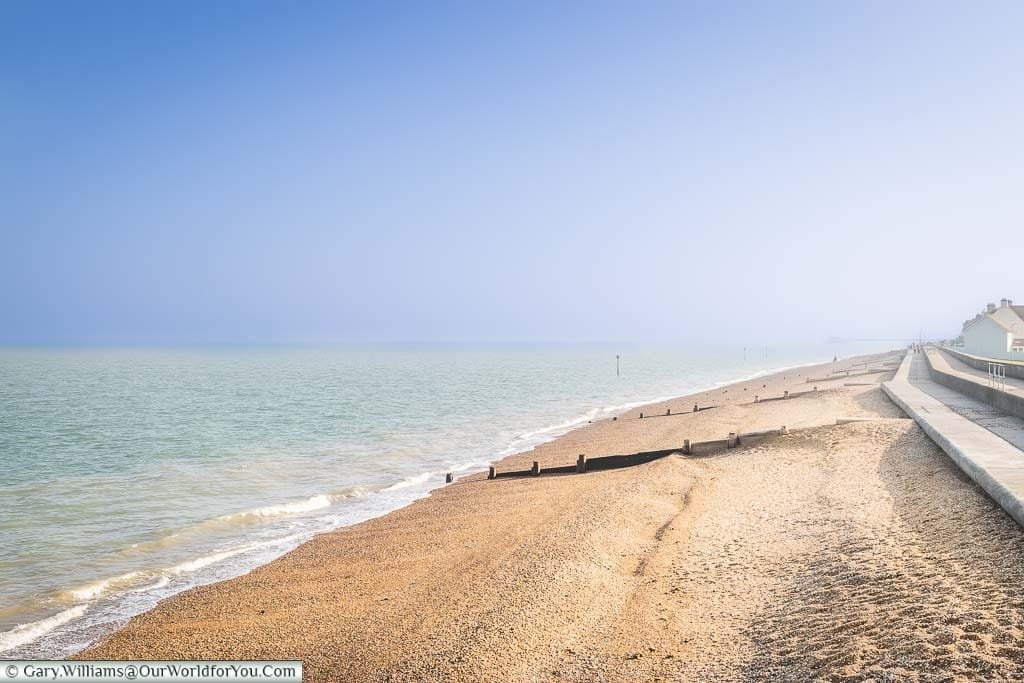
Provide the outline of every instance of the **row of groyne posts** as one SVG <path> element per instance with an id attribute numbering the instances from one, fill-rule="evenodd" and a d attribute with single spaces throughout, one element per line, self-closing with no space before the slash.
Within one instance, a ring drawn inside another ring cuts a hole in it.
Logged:
<path id="1" fill-rule="evenodd" d="M 866 361 L 862 370 L 853 369 L 839 370 L 832 372 L 832 376 L 819 378 L 807 377 L 804 383 L 834 381 L 838 379 L 890 372 L 896 369 L 901 361 L 897 360 L 885 363 L 882 367 L 874 368 L 869 368 Z M 715 405 L 701 406 L 695 403 L 691 411 L 679 411 L 673 412 L 671 408 L 667 408 L 665 413 L 651 414 L 639 413 L 639 419 L 658 417 L 679 416 L 695 413 L 719 407 Z M 812 390 L 791 392 L 787 390 L 780 396 L 762 398 L 760 395 L 754 395 L 753 403 L 760 403 L 783 400 L 819 391 L 816 385 Z M 843 386 L 863 386 L 873 384 L 871 381 L 867 383 L 848 383 Z M 612 420 L 617 421 L 618 417 L 613 415 Z"/>
<path id="2" fill-rule="evenodd" d="M 834 370 L 829 377 L 816 378 L 810 377 L 806 378 L 805 383 L 820 381 L 822 382 L 835 380 L 840 377 L 845 377 L 845 378 L 890 372 L 894 370 L 900 365 L 901 359 L 891 361 L 886 361 L 881 367 L 873 368 L 868 367 L 868 362 L 864 361 L 861 370 L 855 367 L 843 370 Z"/>
<path id="3" fill-rule="evenodd" d="M 735 448 L 743 443 L 768 437 L 785 435 L 790 432 L 785 425 L 778 428 L 743 433 L 731 432 L 726 439 L 699 441 L 684 440 L 682 448 L 673 448 L 622 455 L 612 455 L 589 458 L 584 454 L 578 454 L 576 465 L 559 466 L 542 468 L 537 460 L 533 462 L 530 470 L 498 472 L 495 466 L 489 466 L 488 479 L 511 477 L 538 476 L 542 474 L 578 474 L 595 471 L 624 468 L 646 463 L 674 454 L 680 453 L 687 456 L 708 455 Z"/>
<path id="4" fill-rule="evenodd" d="M 724 439 L 701 441 L 684 440 L 682 447 L 640 452 L 630 454 L 602 456 L 588 459 L 585 454 L 580 454 L 575 465 L 548 467 L 542 469 L 538 461 L 533 461 L 531 469 L 503 472 L 498 472 L 495 465 L 489 466 L 488 479 L 508 477 L 539 476 L 542 472 L 546 474 L 566 474 L 624 468 L 646 463 L 677 453 L 687 456 L 702 455 L 709 455 L 737 447 L 744 441 L 789 433 L 787 427 L 783 425 L 779 428 L 742 433 L 732 432 Z M 686 415 L 713 409 L 720 406 L 701 406 L 694 404 L 692 412 L 680 411 L 673 413 L 671 408 L 667 408 L 665 412 L 654 415 L 639 413 L 638 419 Z M 755 395 L 753 403 L 784 400 L 804 394 L 818 392 L 816 385 L 812 391 L 790 393 L 787 389 L 782 396 L 765 398 Z M 450 473 L 446 477 L 446 482 L 451 483 L 454 476 Z M 613 416 L 611 421 L 618 421 L 618 416 Z"/>
<path id="5" fill-rule="evenodd" d="M 542 473 L 547 474 L 569 474 L 629 467 L 649 462 L 677 453 L 687 456 L 708 455 L 735 448 L 743 442 L 788 434 L 790 430 L 784 425 L 779 428 L 742 433 L 733 432 L 723 439 L 696 442 L 686 439 L 681 447 L 621 455 L 602 456 L 588 459 L 585 454 L 580 454 L 575 465 L 547 467 L 542 469 L 538 461 L 533 461 L 531 469 L 502 472 L 498 472 L 496 466 L 489 466 L 488 479 L 511 477 L 538 476 Z M 868 368 L 866 361 L 861 371 L 842 370 L 833 372 L 830 377 L 818 378 L 807 378 L 806 382 L 819 381 L 831 381 L 854 376 L 889 372 L 895 369 L 891 360 L 879 368 Z M 668 407 L 665 413 L 650 415 L 639 412 L 639 419 L 687 415 L 720 407 L 694 405 L 692 411 L 673 411 Z M 763 397 L 755 394 L 753 404 L 783 400 L 817 392 L 819 387 L 815 386 L 811 390 L 796 392 L 784 391 L 781 396 Z M 446 476 L 446 482 L 451 483 L 455 476 L 449 472 Z M 619 416 L 613 416 L 611 421 L 617 421 Z M 850 387 L 860 383 L 849 383 Z"/>
<path id="6" fill-rule="evenodd" d="M 665 413 L 647 414 L 640 412 L 637 419 L 648 419 L 660 417 L 682 416 L 713 409 L 718 408 L 718 405 L 702 406 L 694 404 L 692 412 L 684 411 L 679 411 L 673 412 L 671 408 L 667 408 Z M 800 392 L 791 392 L 787 390 L 780 396 L 763 398 L 759 395 L 755 395 L 752 403 L 763 403 L 772 401 L 785 400 L 809 393 L 813 393 L 819 391 L 816 385 L 813 390 Z M 617 421 L 619 417 L 613 416 L 611 421 Z"/>

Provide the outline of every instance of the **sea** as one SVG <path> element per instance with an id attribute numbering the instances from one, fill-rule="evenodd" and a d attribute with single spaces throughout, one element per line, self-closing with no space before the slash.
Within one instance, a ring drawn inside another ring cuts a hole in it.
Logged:
<path id="1" fill-rule="evenodd" d="M 364 521 L 408 504 L 444 485 L 446 472 L 465 477 L 510 454 L 525 451 L 590 421 L 606 418 L 636 406 L 791 367 L 890 349 L 894 343 L 864 342 L 781 346 L 635 345 L 135 348 L 0 348 L 0 658 L 60 658 L 75 653 L 171 595 L 188 588 L 240 575 L 289 551 L 313 535 Z"/>

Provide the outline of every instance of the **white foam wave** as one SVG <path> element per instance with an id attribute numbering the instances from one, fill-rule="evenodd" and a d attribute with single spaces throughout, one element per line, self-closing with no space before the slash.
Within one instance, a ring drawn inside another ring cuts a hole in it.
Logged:
<path id="1" fill-rule="evenodd" d="M 474 460 L 468 461 L 450 467 L 448 471 L 455 472 L 463 472 L 473 470 L 478 470 L 487 468 L 489 464 L 489 461 L 481 460 Z"/>
<path id="2" fill-rule="evenodd" d="M 224 515 L 215 519 L 216 522 L 236 522 L 307 513 L 326 508 L 339 501 L 366 493 L 366 488 L 356 487 L 345 492 L 328 494 L 319 494 L 303 500 L 261 507 L 241 512 Z"/>
<path id="3" fill-rule="evenodd" d="M 136 593 L 143 593 L 159 589 L 165 587 L 169 582 L 169 578 L 166 576 L 160 576 L 154 583 L 135 589 L 131 592 Z"/>
<path id="4" fill-rule="evenodd" d="M 398 490 L 425 483 L 436 473 L 430 472 L 424 472 L 417 475 L 411 476 L 383 489 L 383 491 L 391 491 Z"/>
<path id="5" fill-rule="evenodd" d="M 252 546 L 244 546 L 227 550 L 193 559 L 171 567 L 168 572 L 174 575 L 179 575 L 192 572 L 248 551 L 255 548 Z"/>
<path id="6" fill-rule="evenodd" d="M 76 601 L 86 601 L 94 599 L 104 594 L 113 587 L 120 587 L 131 583 L 141 576 L 141 572 L 135 571 L 118 576 L 108 578 L 67 591 L 66 596 Z"/>
<path id="7" fill-rule="evenodd" d="M 281 546 L 307 536 L 303 534 L 293 534 L 288 536 L 231 548 L 187 561 L 176 565 L 168 569 L 166 573 L 177 576 L 195 571 L 236 556 L 272 546 Z"/>
<path id="8" fill-rule="evenodd" d="M 632 409 L 651 404 L 662 403 L 677 399 L 687 394 L 675 394 L 663 396 L 611 406 L 602 407 L 602 414 L 605 416 L 617 415 Z M 693 392 L 687 391 L 688 394 Z"/>
<path id="9" fill-rule="evenodd" d="M 242 512 L 222 516 L 217 519 L 224 521 L 233 521 L 248 518 L 265 518 L 309 512 L 328 507 L 332 504 L 331 496 L 324 494 L 319 494 L 304 500 L 262 507 Z"/>
<path id="10" fill-rule="evenodd" d="M 586 413 L 566 421 L 523 433 L 516 437 L 516 441 L 528 441 L 551 434 L 561 432 L 584 423 L 588 420 L 591 420 L 599 414 L 599 409 L 592 409 Z"/>
<path id="11" fill-rule="evenodd" d="M 84 602 L 44 619 L 18 626 L 0 635 L 0 652 L 11 650 L 30 643 L 82 616 L 97 599 L 117 589 L 133 593 L 145 593 L 163 588 L 170 583 L 170 577 L 191 573 L 235 556 L 273 546 L 282 547 L 306 537 L 301 533 L 232 548 L 183 562 L 159 573 L 136 571 L 98 581 L 69 590 L 61 595 L 66 599 Z M 156 581 L 144 586 L 130 588 L 146 578 L 156 576 Z"/>
<path id="12" fill-rule="evenodd" d="M 582 425 L 597 419 L 620 414 L 634 408 L 650 404 L 671 400 L 675 396 L 663 396 L 632 402 L 594 408 L 581 415 L 559 423 L 523 433 L 515 437 L 510 444 L 498 452 L 496 460 L 510 455 L 525 451 L 554 439 Z"/>
<path id="13" fill-rule="evenodd" d="M 41 620 L 34 622 L 17 626 L 9 631 L 0 634 L 0 652 L 7 651 L 34 641 L 53 630 L 69 622 L 82 616 L 88 609 L 88 605 L 78 605 Z"/>

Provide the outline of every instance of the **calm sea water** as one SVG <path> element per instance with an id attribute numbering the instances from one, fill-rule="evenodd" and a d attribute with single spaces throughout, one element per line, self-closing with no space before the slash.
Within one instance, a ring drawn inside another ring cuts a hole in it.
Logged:
<path id="1" fill-rule="evenodd" d="M 188 587 L 237 575 L 292 548 L 315 533 L 364 520 L 404 505 L 442 485 L 445 472 L 469 473 L 507 454 L 528 449 L 591 419 L 607 416 L 642 402 L 688 393 L 774 369 L 888 348 L 887 344 L 824 345 L 750 350 L 745 361 L 742 349 L 562 347 L 555 348 L 133 349 L 0 349 L 0 657 L 62 656 L 79 649 L 165 597 Z M 616 377 L 615 353 L 622 353 L 622 376 Z"/>

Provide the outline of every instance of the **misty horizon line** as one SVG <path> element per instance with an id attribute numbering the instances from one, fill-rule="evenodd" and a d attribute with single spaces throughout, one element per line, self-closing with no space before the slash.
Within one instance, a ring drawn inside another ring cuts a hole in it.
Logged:
<path id="1" fill-rule="evenodd" d="M 438 340 L 420 339 L 398 340 L 270 340 L 248 341 L 226 340 L 182 341 L 82 341 L 0 342 L 0 349 L 171 349 L 206 348 L 251 348 L 414 347 L 583 347 L 653 347 L 679 345 L 710 346 L 757 352 L 765 348 L 807 345 L 831 345 L 851 343 L 911 343 L 919 340 L 918 335 L 893 337 L 833 337 L 810 339 L 779 339 L 744 345 L 717 340 L 699 339 L 569 340 L 534 340 L 514 339 L 492 340 Z M 923 341 L 933 341 L 945 338 L 924 336 Z"/>

